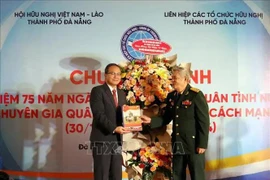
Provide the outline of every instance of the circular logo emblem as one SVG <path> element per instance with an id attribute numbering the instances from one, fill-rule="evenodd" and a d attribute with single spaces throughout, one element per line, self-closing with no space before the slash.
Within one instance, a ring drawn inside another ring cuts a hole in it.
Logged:
<path id="1" fill-rule="evenodd" d="M 143 59 L 145 58 L 145 54 L 134 49 L 132 45 L 135 41 L 143 39 L 153 39 L 160 40 L 160 38 L 156 31 L 151 28 L 151 27 L 144 25 L 137 25 L 129 28 L 123 35 L 121 39 L 121 50 L 125 58 L 126 58 L 131 61 L 135 59 Z"/>

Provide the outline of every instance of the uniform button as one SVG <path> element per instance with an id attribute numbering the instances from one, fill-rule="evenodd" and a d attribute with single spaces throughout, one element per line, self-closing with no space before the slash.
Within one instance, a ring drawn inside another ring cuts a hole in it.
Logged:
<path id="1" fill-rule="evenodd" d="M 178 127 L 178 124 L 176 124 L 176 127 Z"/>
<path id="2" fill-rule="evenodd" d="M 178 115 L 176 115 L 176 118 L 178 118 Z"/>
<path id="3" fill-rule="evenodd" d="M 180 106 L 175 107 L 178 109 L 179 107 Z"/>
<path id="4" fill-rule="evenodd" d="M 175 134 L 178 135 L 179 135 L 179 133 Z"/>

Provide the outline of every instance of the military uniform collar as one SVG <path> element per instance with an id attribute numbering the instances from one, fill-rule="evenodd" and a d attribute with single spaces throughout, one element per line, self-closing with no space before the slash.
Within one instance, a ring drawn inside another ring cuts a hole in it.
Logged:
<path id="1" fill-rule="evenodd" d="M 191 88 L 190 84 L 187 84 L 186 88 L 185 89 L 182 94 L 183 95 L 188 95 L 189 93 L 189 89 Z"/>

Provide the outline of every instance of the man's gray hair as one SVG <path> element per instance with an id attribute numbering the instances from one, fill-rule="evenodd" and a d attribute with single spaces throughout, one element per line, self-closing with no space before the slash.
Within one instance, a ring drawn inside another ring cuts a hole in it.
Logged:
<path id="1" fill-rule="evenodd" d="M 174 66 L 172 69 L 172 72 L 178 72 L 180 76 L 186 78 L 186 79 L 189 83 L 191 77 L 190 70 L 183 67 L 178 66 Z"/>

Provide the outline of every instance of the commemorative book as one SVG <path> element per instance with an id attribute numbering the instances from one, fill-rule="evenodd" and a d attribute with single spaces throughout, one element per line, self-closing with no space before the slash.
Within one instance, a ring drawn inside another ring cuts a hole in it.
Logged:
<path id="1" fill-rule="evenodd" d="M 142 131 L 142 122 L 140 117 L 141 115 L 141 111 L 140 106 L 136 105 L 130 105 L 132 106 L 127 105 L 123 105 L 122 107 L 123 121 L 123 127 L 127 128 L 131 131 Z"/>

